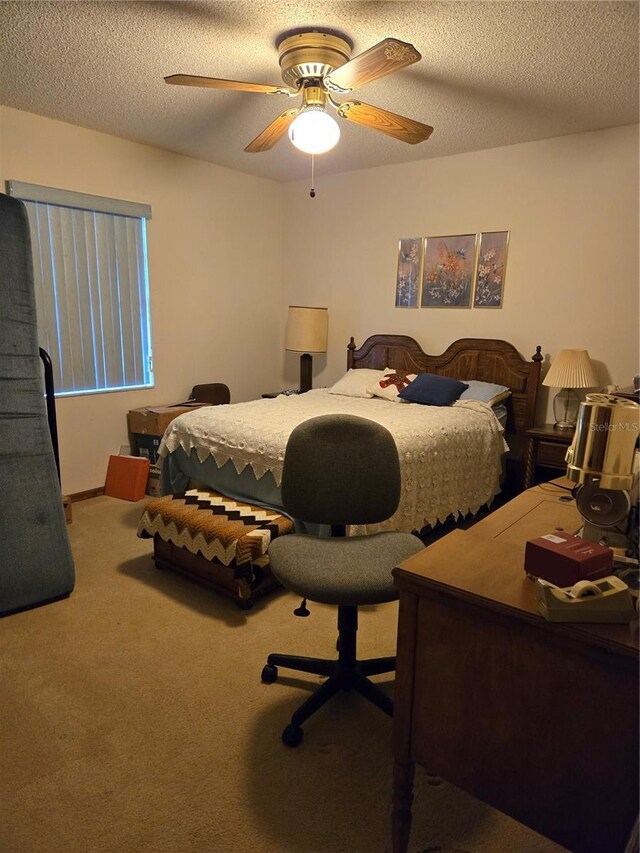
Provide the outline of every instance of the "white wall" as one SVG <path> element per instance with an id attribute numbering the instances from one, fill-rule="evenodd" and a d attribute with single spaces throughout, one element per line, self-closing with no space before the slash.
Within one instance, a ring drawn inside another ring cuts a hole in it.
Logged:
<path id="1" fill-rule="evenodd" d="M 509 340 L 528 358 L 540 343 L 548 363 L 561 348 L 588 348 L 602 383 L 628 384 L 638 369 L 638 126 L 630 126 L 323 178 L 321 158 L 317 159 L 315 200 L 309 199 L 308 182 L 291 183 L 285 187 L 285 296 L 291 304 L 323 305 L 329 308 L 329 353 L 314 359 L 314 385 L 331 384 L 345 369 L 346 345 L 351 334 L 360 345 L 369 334 L 380 332 L 404 333 L 415 337 L 427 352 L 438 354 L 459 337 L 494 337 Z M 483 231 L 510 230 L 503 309 L 400 309 L 394 307 L 398 238 L 473 233 Z M 283 382 L 294 385 L 297 366 L 293 357 L 289 358 Z M 544 418 L 550 391 L 543 389 L 539 417 Z"/>
<path id="2" fill-rule="evenodd" d="M 148 250 L 156 388 L 59 399 L 57 403 L 63 491 L 73 493 L 103 486 L 109 456 L 127 441 L 126 412 L 133 407 L 182 401 L 194 384 L 219 381 L 229 384 L 233 401 L 249 399 L 278 386 L 284 319 L 282 311 L 282 187 L 276 183 L 6 107 L 0 107 L 0 179 L 12 179 L 151 204 L 153 217 L 148 224 Z"/>
<path id="3" fill-rule="evenodd" d="M 133 407 L 181 401 L 194 383 L 226 381 L 235 401 L 254 398 L 266 391 L 298 384 L 298 356 L 283 352 L 287 304 L 326 305 L 329 309 L 329 353 L 314 357 L 314 385 L 330 384 L 344 372 L 349 335 L 359 344 L 372 332 L 408 333 L 430 353 L 439 353 L 456 338 L 469 336 L 506 338 L 528 357 L 540 343 L 549 362 L 562 347 L 587 347 L 603 383 L 627 384 L 638 368 L 638 127 L 631 126 L 324 178 L 318 157 L 315 200 L 309 198 L 307 181 L 282 186 L 231 170 L 0 106 L 0 178 L 20 180 L 152 204 L 148 238 L 156 386 L 151 390 L 59 399 L 58 411 L 64 492 L 73 493 L 102 486 L 109 455 L 126 442 L 126 412 Z M 504 229 L 511 231 L 503 309 L 395 309 L 394 302 L 398 239 L 402 237 L 455 234 Z M 543 390 L 539 418 L 549 417 L 547 389 Z"/>

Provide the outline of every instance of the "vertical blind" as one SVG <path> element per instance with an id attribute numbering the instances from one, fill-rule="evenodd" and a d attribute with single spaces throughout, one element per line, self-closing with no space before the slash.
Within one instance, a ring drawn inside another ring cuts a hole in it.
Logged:
<path id="1" fill-rule="evenodd" d="M 146 219 L 151 213 L 146 206 L 14 182 L 10 182 L 11 193 L 22 199 L 27 209 L 31 232 L 39 342 L 49 353 L 53 361 L 56 393 L 69 394 L 151 386 L 153 382 L 146 247 Z"/>

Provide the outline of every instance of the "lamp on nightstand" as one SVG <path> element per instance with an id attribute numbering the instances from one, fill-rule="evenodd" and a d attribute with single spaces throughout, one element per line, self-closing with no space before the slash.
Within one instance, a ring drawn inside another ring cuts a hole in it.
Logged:
<path id="1" fill-rule="evenodd" d="M 328 324 L 328 309 L 316 307 L 289 306 L 286 336 L 286 350 L 301 353 L 300 362 L 300 392 L 302 393 L 310 390 L 312 386 L 312 353 L 323 353 L 327 351 Z"/>
<path id="2" fill-rule="evenodd" d="M 581 401 L 579 394 L 574 390 L 580 388 L 592 388 L 599 384 L 587 350 L 575 349 L 566 349 L 559 352 L 543 381 L 543 385 L 562 389 L 554 396 L 553 407 L 556 429 L 572 429 L 576 426 L 578 409 Z"/>

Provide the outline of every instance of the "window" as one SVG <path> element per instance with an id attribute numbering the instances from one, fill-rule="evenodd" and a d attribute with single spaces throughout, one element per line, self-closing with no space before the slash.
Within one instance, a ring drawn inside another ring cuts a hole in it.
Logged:
<path id="1" fill-rule="evenodd" d="M 25 203 L 30 223 L 39 343 L 50 355 L 53 364 L 56 396 L 73 395 L 153 386 L 146 236 L 146 220 L 152 217 L 149 206 L 18 182 L 8 181 L 8 192 Z"/>

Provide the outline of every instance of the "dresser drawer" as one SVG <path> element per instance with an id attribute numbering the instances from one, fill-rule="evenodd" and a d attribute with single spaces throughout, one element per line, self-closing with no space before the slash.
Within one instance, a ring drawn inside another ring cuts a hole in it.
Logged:
<path id="1" fill-rule="evenodd" d="M 566 465 L 565 456 L 569 445 L 552 442 L 538 441 L 536 463 L 538 465 L 559 468 L 564 468 Z"/>

